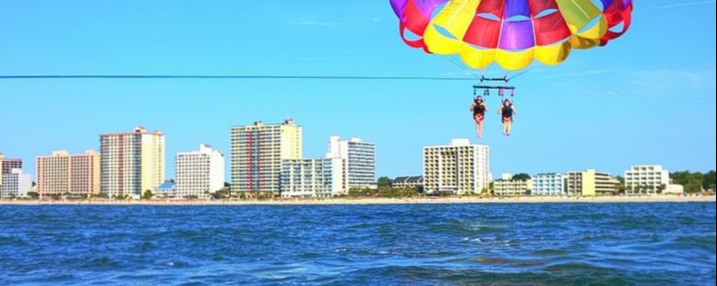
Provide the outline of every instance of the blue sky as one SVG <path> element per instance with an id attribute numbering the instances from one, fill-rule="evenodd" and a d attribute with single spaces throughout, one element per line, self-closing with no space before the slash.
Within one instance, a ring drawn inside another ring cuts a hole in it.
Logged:
<path id="1" fill-rule="evenodd" d="M 465 76 L 466 72 L 440 56 L 428 55 L 403 45 L 398 34 L 397 21 L 387 1 L 270 0 L 256 1 L 84 1 L 0 1 L 0 75 L 69 74 L 208 74 L 432 76 Z M 320 157 L 325 153 L 329 135 L 356 136 L 377 143 L 378 174 L 392 176 L 421 174 L 422 146 L 448 143 L 451 138 L 474 138 L 473 123 L 468 108 L 472 95 L 471 82 L 383 81 L 89 80 L 1 80 L 0 85 L 0 151 L 8 157 L 24 157 L 27 171 L 33 173 L 35 156 L 63 148 L 75 153 L 98 148 L 98 133 L 128 131 L 138 124 L 167 133 L 168 167 L 177 152 L 195 150 L 203 141 L 229 153 L 229 127 L 255 121 L 278 122 L 290 116 L 304 127 L 304 157 Z M 493 115 L 499 99 L 488 98 L 491 110 L 486 122 L 486 137 L 478 142 L 491 146 L 492 173 L 566 171 L 593 168 L 619 174 L 632 164 L 659 163 L 672 170 L 707 170 L 715 168 L 715 1 L 637 0 L 632 30 L 605 48 L 574 52 L 565 64 L 557 67 L 537 66 L 513 82 L 519 87 L 515 131 L 509 139 L 501 135 L 499 118 Z M 486 73 L 501 76 L 505 73 L 494 67 Z M 170 166 L 166 176 L 174 177 Z"/>

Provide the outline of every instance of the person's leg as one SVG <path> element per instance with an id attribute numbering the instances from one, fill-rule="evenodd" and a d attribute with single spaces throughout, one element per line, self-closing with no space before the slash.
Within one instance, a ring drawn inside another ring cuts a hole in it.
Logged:
<path id="1" fill-rule="evenodd" d="M 509 118 L 506 122 L 506 135 L 510 136 L 511 132 L 512 124 L 512 118 Z"/>
<path id="2" fill-rule="evenodd" d="M 508 135 L 509 127 L 510 121 L 509 123 L 509 118 L 504 117 L 502 120 L 503 122 L 503 134 L 507 136 Z"/>
<path id="3" fill-rule="evenodd" d="M 478 124 L 478 137 L 481 138 L 482 138 L 483 132 L 483 121 L 481 120 Z"/>
<path id="4" fill-rule="evenodd" d="M 506 123 L 507 125 L 505 118 L 502 118 L 503 131 L 503 135 L 507 134 L 506 133 Z"/>
<path id="5" fill-rule="evenodd" d="M 483 128 L 483 116 L 479 115 L 481 114 L 477 114 L 473 116 L 476 124 L 476 131 L 478 138 L 482 138 Z"/>

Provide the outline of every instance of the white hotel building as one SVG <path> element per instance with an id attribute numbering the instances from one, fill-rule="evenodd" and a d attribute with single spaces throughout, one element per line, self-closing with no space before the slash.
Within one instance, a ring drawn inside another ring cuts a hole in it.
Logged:
<path id="1" fill-rule="evenodd" d="M 449 145 L 424 147 L 424 179 L 425 189 L 427 193 L 444 192 L 448 192 L 462 194 L 471 192 L 475 193 L 479 193 L 488 188 L 491 180 L 490 170 L 489 147 L 482 145 L 472 145 L 468 139 L 454 139 Z"/>
<path id="2" fill-rule="evenodd" d="M 32 179 L 31 175 L 23 173 L 22 169 L 12 169 L 9 173 L 1 174 L 0 175 L 2 179 L 2 185 L 0 185 L 0 198 L 27 197 L 28 192 L 32 191 Z"/>
<path id="3" fill-rule="evenodd" d="M 299 198 L 303 197 L 328 198 L 339 195 L 346 194 L 348 190 L 346 172 L 346 159 L 326 159 L 304 159 L 284 160 L 282 165 L 281 186 L 281 197 L 286 198 Z"/>
<path id="4" fill-rule="evenodd" d="M 343 159 L 347 161 L 347 167 L 345 170 L 345 175 L 348 179 L 348 188 L 359 187 L 376 187 L 376 160 L 375 158 L 376 148 L 374 143 L 364 142 L 359 138 L 352 138 L 348 141 L 342 140 L 337 136 L 332 136 L 329 140 L 329 149 L 326 157 L 332 159 Z"/>
<path id="5" fill-rule="evenodd" d="M 178 198 L 185 198 L 189 197 L 208 198 L 209 194 L 218 191 L 224 187 L 225 177 L 225 161 L 224 154 L 217 150 L 213 150 L 210 145 L 201 144 L 198 151 L 178 153 L 176 156 L 175 167 L 176 176 L 175 181 L 175 193 L 169 197 Z"/>
<path id="6" fill-rule="evenodd" d="M 669 171 L 663 168 L 663 166 L 657 165 L 638 165 L 632 167 L 624 173 L 626 192 L 627 195 L 642 194 L 656 194 L 661 191 L 671 191 L 677 187 L 677 186 L 670 184 L 670 178 Z"/>

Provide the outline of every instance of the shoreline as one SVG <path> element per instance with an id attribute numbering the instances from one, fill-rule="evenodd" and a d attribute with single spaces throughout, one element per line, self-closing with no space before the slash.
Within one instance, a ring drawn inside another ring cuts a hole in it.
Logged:
<path id="1" fill-rule="evenodd" d="M 680 203 L 717 202 L 717 197 L 713 196 L 688 197 L 676 196 L 642 196 L 640 197 L 583 197 L 579 198 L 563 197 L 531 197 L 509 198 L 485 198 L 473 197 L 451 198 L 408 198 L 402 199 L 380 198 L 339 199 L 311 200 L 304 199 L 300 200 L 246 201 L 219 201 L 197 200 L 165 200 L 143 201 L 42 201 L 0 200 L 0 205 L 18 205 L 22 206 L 57 205 L 126 206 L 254 206 L 293 206 L 316 205 L 400 205 L 411 204 L 416 205 L 439 204 L 541 204 L 600 203 L 604 204 L 619 203 Z"/>

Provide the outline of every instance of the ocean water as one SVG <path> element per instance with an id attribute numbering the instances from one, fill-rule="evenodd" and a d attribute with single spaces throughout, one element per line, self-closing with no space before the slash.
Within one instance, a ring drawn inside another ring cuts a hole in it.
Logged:
<path id="1" fill-rule="evenodd" d="M 691 204 L 558 204 L 333 206 L 189 206 L 163 207 L 141 206 L 0 206 L 0 285 L 394 285 L 715 285 L 715 203 L 695 203 Z"/>

